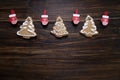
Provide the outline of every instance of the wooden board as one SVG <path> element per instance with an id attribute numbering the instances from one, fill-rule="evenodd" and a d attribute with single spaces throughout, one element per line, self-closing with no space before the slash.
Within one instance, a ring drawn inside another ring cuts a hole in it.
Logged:
<path id="1" fill-rule="evenodd" d="M 119 6 L 120 1 L 118 0 L 114 1 L 108 0 L 72 0 L 20 0 L 11 0 L 11 2 L 8 1 L 10 0 L 8 0 L 0 1 L 0 57 L 0 80 L 120 80 L 120 4 Z M 35 27 L 36 28 L 36 32 L 38 36 L 29 40 L 26 40 L 21 37 L 17 36 L 16 33 L 19 29 L 19 27 L 23 22 L 27 16 L 31 16 L 33 18 Z M 85 20 L 86 14 L 90 14 L 94 19 L 96 25 L 98 29 L 99 33 L 98 35 L 91 38 L 87 38 L 80 34 L 79 33 L 80 29 L 81 30 Z M 54 26 L 55 20 L 58 15 L 60 15 L 63 19 L 69 33 L 70 33 L 69 36 L 61 39 L 58 39 L 51 35 L 50 32 L 51 31 L 53 26 Z M 19 21 L 16 27 L 9 24 L 8 19 L 9 11 L 13 7 L 16 11 Z M 48 11 L 50 22 L 48 26 L 46 27 L 41 26 L 40 21 L 39 23 L 40 16 L 45 8 L 46 9 L 49 10 Z M 110 19 L 110 24 L 105 28 L 101 25 L 100 20 L 102 14 L 104 10 L 108 10 L 109 11 Z M 78 8 L 81 15 L 81 21 L 79 25 L 78 26 L 74 26 L 71 22 L 71 18 L 73 13 L 76 8 Z"/>

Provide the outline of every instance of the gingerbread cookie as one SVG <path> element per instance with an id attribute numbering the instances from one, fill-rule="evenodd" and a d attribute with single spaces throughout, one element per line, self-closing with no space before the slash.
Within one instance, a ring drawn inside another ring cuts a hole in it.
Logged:
<path id="1" fill-rule="evenodd" d="M 54 26 L 52 31 L 50 32 L 53 34 L 57 37 L 60 38 L 64 36 L 67 36 L 69 34 L 65 26 L 61 17 L 59 15 L 56 20 L 55 26 Z"/>
<path id="2" fill-rule="evenodd" d="M 83 29 L 79 32 L 81 33 L 87 37 L 92 37 L 93 35 L 97 35 L 98 34 L 97 27 L 96 27 L 92 17 L 88 15 L 86 18 L 86 22 L 85 22 L 83 27 L 81 28 Z"/>
<path id="3" fill-rule="evenodd" d="M 35 30 L 32 19 L 31 17 L 27 17 L 27 18 L 24 23 L 20 26 L 20 30 L 18 32 L 17 30 L 17 35 L 21 36 L 26 39 L 31 39 L 29 38 L 34 37 L 38 34 L 35 33 Z"/>

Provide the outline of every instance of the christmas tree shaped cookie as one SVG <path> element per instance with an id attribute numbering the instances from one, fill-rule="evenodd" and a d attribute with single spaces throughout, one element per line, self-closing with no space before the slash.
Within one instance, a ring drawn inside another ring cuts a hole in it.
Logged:
<path id="1" fill-rule="evenodd" d="M 34 37 L 38 34 L 35 33 L 35 30 L 32 19 L 31 17 L 27 17 L 27 18 L 24 23 L 20 26 L 20 29 L 17 33 L 17 35 L 21 36 L 26 39 L 31 39 L 29 38 Z"/>
<path id="2" fill-rule="evenodd" d="M 92 37 L 94 35 L 98 34 L 98 32 L 92 17 L 88 15 L 86 18 L 86 23 L 85 21 L 83 28 L 82 26 L 82 30 L 79 32 L 81 33 L 87 37 Z"/>
<path id="3" fill-rule="evenodd" d="M 54 26 L 52 31 L 51 32 L 52 34 L 59 38 L 66 36 L 69 34 L 68 31 L 67 31 L 62 19 L 60 16 L 58 16 L 55 23 L 55 26 Z"/>

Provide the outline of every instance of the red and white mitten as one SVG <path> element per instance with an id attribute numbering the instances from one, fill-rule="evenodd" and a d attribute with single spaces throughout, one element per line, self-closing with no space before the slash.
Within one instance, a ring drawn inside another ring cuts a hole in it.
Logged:
<path id="1" fill-rule="evenodd" d="M 9 19 L 10 23 L 14 25 L 17 24 L 17 20 L 18 21 L 14 10 L 11 10 L 10 12 Z"/>
<path id="2" fill-rule="evenodd" d="M 41 21 L 42 25 L 47 25 L 48 23 L 48 17 L 47 12 L 48 11 L 44 10 L 44 14 L 42 15 L 41 16 L 40 23 Z"/>
<path id="3" fill-rule="evenodd" d="M 78 23 L 79 25 L 80 19 L 80 14 L 78 14 L 78 9 L 76 9 L 74 13 L 72 18 L 72 22 L 77 25 Z"/>
<path id="4" fill-rule="evenodd" d="M 102 14 L 102 18 L 101 21 L 103 26 L 107 26 L 109 22 L 109 20 L 108 11 L 105 11 L 103 15 Z"/>

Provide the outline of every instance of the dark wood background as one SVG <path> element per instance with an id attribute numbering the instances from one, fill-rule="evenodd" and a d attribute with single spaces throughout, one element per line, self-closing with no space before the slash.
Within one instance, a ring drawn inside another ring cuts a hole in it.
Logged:
<path id="1" fill-rule="evenodd" d="M 120 0 L 0 0 L 0 80 L 120 80 Z M 35 27 L 36 28 L 36 32 L 38 36 L 29 40 L 26 40 L 21 37 L 17 36 L 16 33 L 19 29 L 19 27 L 23 22 L 27 16 L 31 16 L 33 18 Z M 99 33 L 100 34 L 91 38 L 87 38 L 80 34 L 79 33 L 84 23 L 86 15 L 88 15 L 88 14 L 92 16 L 98 29 Z M 55 18 L 59 15 L 64 19 L 64 22 L 69 32 L 69 36 L 61 39 L 57 39 L 52 35 L 50 33 L 55 22 Z M 16 11 L 17 16 L 19 20 L 18 24 L 15 26 L 10 25 L 8 21 L 8 17 L 10 9 L 15 9 Z M 48 26 L 46 27 L 41 26 L 40 21 L 39 23 L 40 16 L 45 8 L 46 9 L 47 9 L 50 21 Z M 79 25 L 77 26 L 72 25 L 71 21 L 71 17 L 73 13 L 76 8 L 78 8 L 81 15 L 81 21 Z M 104 10 L 108 10 L 109 11 L 110 21 L 109 25 L 105 28 L 101 25 L 100 20 L 102 14 Z"/>

